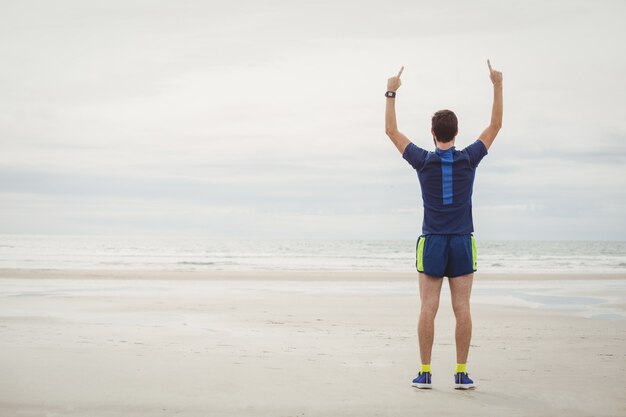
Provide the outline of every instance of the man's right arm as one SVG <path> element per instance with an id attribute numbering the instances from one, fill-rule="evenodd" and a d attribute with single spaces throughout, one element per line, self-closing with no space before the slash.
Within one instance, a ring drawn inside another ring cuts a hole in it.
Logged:
<path id="1" fill-rule="evenodd" d="M 503 107 L 502 76 L 501 72 L 493 70 L 488 59 L 488 64 L 490 72 L 490 77 L 493 84 L 493 100 L 491 120 L 489 125 L 481 134 L 479 138 L 485 145 L 488 150 L 496 137 L 502 125 Z"/>
<path id="2" fill-rule="evenodd" d="M 387 135 L 392 141 L 400 153 L 403 154 L 406 148 L 411 142 L 407 137 L 398 130 L 397 125 L 395 107 L 395 97 L 387 97 L 386 100 L 385 123 L 385 131 Z M 404 69 L 404 65 L 397 75 L 388 79 L 387 88 L 388 91 L 396 92 L 401 85 L 400 77 Z"/>

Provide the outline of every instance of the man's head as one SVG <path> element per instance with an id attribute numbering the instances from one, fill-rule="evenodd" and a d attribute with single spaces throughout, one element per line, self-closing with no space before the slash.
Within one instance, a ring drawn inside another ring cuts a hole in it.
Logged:
<path id="1" fill-rule="evenodd" d="M 432 127 L 431 131 L 437 142 L 446 143 L 453 141 L 458 132 L 458 121 L 456 115 L 450 110 L 438 110 L 432 117 Z"/>

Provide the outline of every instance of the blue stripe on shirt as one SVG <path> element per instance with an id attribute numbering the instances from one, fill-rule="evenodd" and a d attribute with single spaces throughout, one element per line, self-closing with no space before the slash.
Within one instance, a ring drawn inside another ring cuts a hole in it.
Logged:
<path id="1" fill-rule="evenodd" d="M 453 168 L 452 170 L 453 157 L 451 152 L 442 152 L 440 156 L 442 163 L 442 196 L 444 205 L 452 204 L 453 200 Z"/>

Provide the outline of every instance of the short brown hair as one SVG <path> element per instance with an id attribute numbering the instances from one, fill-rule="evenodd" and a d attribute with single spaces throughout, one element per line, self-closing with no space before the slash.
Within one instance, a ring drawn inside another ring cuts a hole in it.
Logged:
<path id="1" fill-rule="evenodd" d="M 458 121 L 455 113 L 450 110 L 438 110 L 432 117 L 432 127 L 437 141 L 444 143 L 452 141 L 458 132 Z"/>

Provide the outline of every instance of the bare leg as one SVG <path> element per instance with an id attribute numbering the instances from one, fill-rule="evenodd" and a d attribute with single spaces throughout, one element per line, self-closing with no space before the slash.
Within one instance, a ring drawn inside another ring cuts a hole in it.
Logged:
<path id="1" fill-rule="evenodd" d="M 443 280 L 442 278 L 437 278 L 421 273 L 419 275 L 420 297 L 421 302 L 419 322 L 418 323 L 418 333 L 421 361 L 422 364 L 431 364 L 431 359 L 432 348 L 434 337 L 434 320 L 438 309 L 441 289 Z"/>
<path id="2" fill-rule="evenodd" d="M 452 278 L 448 278 L 451 292 L 452 305 L 456 320 L 456 328 L 455 332 L 456 344 L 457 363 L 462 364 L 466 363 L 468 356 L 472 332 L 472 324 L 470 308 L 470 298 L 473 279 L 473 274 L 471 274 Z"/>

